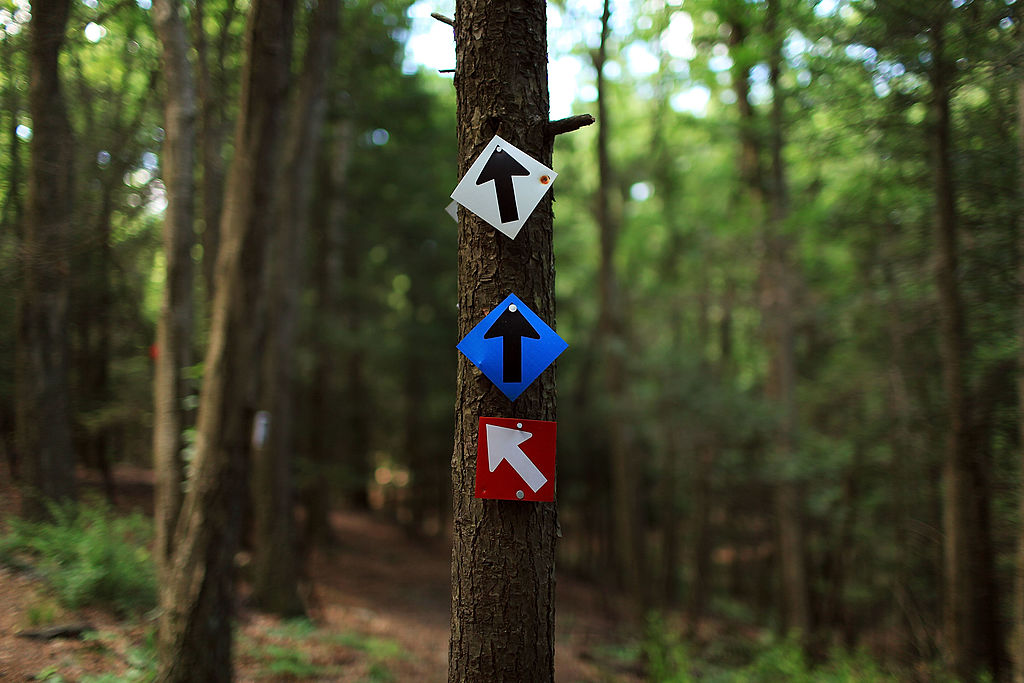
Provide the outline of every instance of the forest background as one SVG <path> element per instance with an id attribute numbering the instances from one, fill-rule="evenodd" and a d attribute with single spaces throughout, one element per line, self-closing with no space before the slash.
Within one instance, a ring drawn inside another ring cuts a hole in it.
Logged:
<path id="1" fill-rule="evenodd" d="M 640 609 L 678 610 L 692 637 L 706 618 L 796 633 L 809 653 L 864 647 L 903 676 L 1023 679 L 1024 563 L 1022 524 L 1022 416 L 1024 79 L 1020 3 L 1013 0 L 706 0 L 586 2 L 563 0 L 549 4 L 554 101 L 597 117 L 597 125 L 555 139 L 556 330 L 571 346 L 558 362 L 559 569 L 622 592 Z M 175 245 L 161 241 L 173 209 L 169 118 L 180 100 L 156 1 L 70 2 L 57 46 L 60 101 L 28 87 L 43 54 L 31 40 L 30 21 L 60 19 L 60 4 L 0 1 L 0 440 L 10 476 L 44 493 L 40 501 L 73 496 L 75 464 L 109 475 L 116 463 L 151 464 L 154 457 L 154 378 L 167 355 L 156 330 L 173 281 L 189 307 L 173 442 L 187 471 L 216 302 L 216 255 L 221 248 L 246 52 L 244 2 L 200 0 L 184 4 L 182 31 L 194 100 L 194 209 Z M 451 515 L 450 469 L 455 378 L 455 223 L 442 211 L 457 180 L 452 75 L 416 64 L 406 46 L 446 38 L 409 29 L 435 8 L 400 0 L 350 0 L 331 21 L 323 3 L 297 8 L 294 54 L 280 80 L 291 97 L 273 132 L 282 139 L 281 161 L 251 181 L 275 226 L 256 234 L 255 301 L 271 313 L 259 341 L 243 341 L 236 373 L 268 377 L 263 390 L 282 478 L 253 472 L 251 521 L 257 537 L 278 533 L 259 521 L 282 503 L 262 492 L 283 481 L 299 504 L 296 535 L 305 546 L 321 542 L 330 506 L 372 507 L 418 534 L 446 535 Z M 44 129 L 57 165 L 33 163 Z"/>

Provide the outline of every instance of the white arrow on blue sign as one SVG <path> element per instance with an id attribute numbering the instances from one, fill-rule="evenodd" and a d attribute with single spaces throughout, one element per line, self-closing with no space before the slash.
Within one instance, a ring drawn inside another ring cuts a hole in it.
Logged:
<path id="1" fill-rule="evenodd" d="M 510 400 L 515 400 L 569 345 L 561 338 L 514 294 L 510 294 L 505 300 L 478 323 L 456 347 L 490 379 Z"/>

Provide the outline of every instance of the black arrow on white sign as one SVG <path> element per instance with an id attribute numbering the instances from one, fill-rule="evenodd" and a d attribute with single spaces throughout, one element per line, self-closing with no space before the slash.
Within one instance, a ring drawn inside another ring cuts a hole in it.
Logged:
<path id="1" fill-rule="evenodd" d="M 540 335 L 517 308 L 515 304 L 511 304 L 495 321 L 484 335 L 484 339 L 501 337 L 503 346 L 503 383 L 517 383 L 522 381 L 522 338 L 539 339 Z"/>
<path id="2" fill-rule="evenodd" d="M 531 173 L 510 155 L 498 146 L 485 165 L 476 182 L 478 186 L 490 181 L 494 182 L 501 222 L 506 223 L 518 220 L 518 211 L 512 178 L 516 176 L 527 176 Z"/>

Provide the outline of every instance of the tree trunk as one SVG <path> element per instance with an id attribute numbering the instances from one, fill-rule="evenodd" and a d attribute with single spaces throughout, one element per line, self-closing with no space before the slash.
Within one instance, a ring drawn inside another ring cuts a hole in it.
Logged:
<path id="1" fill-rule="evenodd" d="M 258 608 L 285 616 L 303 614 L 305 609 L 298 593 L 298 564 L 293 505 L 294 419 L 295 389 L 292 380 L 295 369 L 293 361 L 302 284 L 302 263 L 308 230 L 312 176 L 326 108 L 324 93 L 337 35 L 338 17 L 338 0 L 321 0 L 310 20 L 310 37 L 301 78 L 294 102 L 285 145 L 277 221 L 279 228 L 272 245 L 275 258 L 268 262 L 268 294 L 272 324 L 268 331 L 268 348 L 264 368 L 264 404 L 270 413 L 269 435 L 263 447 L 255 449 L 253 463 L 253 499 L 254 541 L 252 602 Z"/>
<path id="2" fill-rule="evenodd" d="M 13 239 L 16 245 L 23 237 L 23 212 L 22 189 L 24 181 L 22 174 L 21 142 L 17 134 L 19 115 L 22 109 L 20 92 L 15 78 L 7 78 L 1 106 L 9 117 L 3 133 L 9 161 L 7 176 L 7 191 L 0 212 L 0 234 Z M 11 480 L 20 484 L 21 478 L 17 448 L 15 444 L 15 420 L 16 402 L 11 398 L 0 403 L 0 449 L 4 454 Z M 14 55 L 16 48 L 14 41 L 9 38 L 0 42 L 0 73 L 15 74 Z M 14 270 L 13 277 L 15 281 L 21 281 L 21 264 L 15 261 L 11 264 Z"/>
<path id="3" fill-rule="evenodd" d="M 783 154 L 783 94 L 779 85 L 782 39 L 778 23 L 779 3 L 775 0 L 767 3 L 766 29 L 772 42 L 769 57 L 769 79 L 773 94 L 768 143 L 770 161 L 767 175 L 760 159 L 765 145 L 757 132 L 755 112 L 750 100 L 749 71 L 753 64 L 747 39 L 748 35 L 746 7 L 737 6 L 726 20 L 730 27 L 730 51 L 734 61 L 732 80 L 740 116 L 739 128 L 740 146 L 739 164 L 740 174 L 749 197 L 755 222 L 762 224 L 764 249 L 760 286 L 761 310 L 769 358 L 769 375 L 766 386 L 766 398 L 778 409 L 779 421 L 775 447 L 780 464 L 792 458 L 796 450 L 795 356 L 793 324 L 793 277 L 787 238 L 780 232 L 788 213 L 788 192 Z M 802 496 L 798 482 L 783 477 L 773 491 L 773 505 L 776 518 L 778 550 L 776 554 L 782 597 L 781 611 L 785 627 L 807 633 L 810 627 L 809 594 L 805 567 L 802 519 Z"/>
<path id="4" fill-rule="evenodd" d="M 226 192 L 216 276 L 216 288 L 197 428 L 197 447 L 175 536 L 171 575 L 162 588 L 159 639 L 159 681 L 229 681 L 232 677 L 233 560 L 239 542 L 250 452 L 250 430 L 257 431 L 254 419 L 259 391 L 257 370 L 265 336 L 266 312 L 262 302 L 264 255 L 273 227 L 273 196 L 279 165 L 279 143 L 286 108 L 294 8 L 292 0 L 255 0 L 251 5 L 234 157 Z"/>
<path id="5" fill-rule="evenodd" d="M 319 427 L 311 433 L 310 452 L 312 474 L 302 496 L 305 506 L 305 523 L 302 535 L 302 546 L 307 552 L 315 545 L 333 544 L 336 539 L 329 520 L 330 473 L 336 461 L 341 440 L 338 425 L 337 406 L 339 402 L 336 382 L 338 365 L 333 322 L 340 318 L 338 290 L 342 276 L 341 255 L 342 227 L 347 219 L 349 199 L 345 191 L 345 181 L 354 148 L 354 126 L 350 120 L 334 121 L 328 126 L 330 140 L 329 149 L 322 157 L 321 178 L 324 216 L 323 227 L 318 236 L 313 272 L 316 301 L 311 345 L 314 362 L 310 407 L 313 423 Z"/>
<path id="6" fill-rule="evenodd" d="M 474 499 L 478 420 L 482 416 L 555 420 L 556 395 L 553 370 L 549 368 L 512 403 L 461 354 L 458 363 L 453 466 L 454 533 L 449 678 L 450 683 L 521 681 L 529 683 L 554 680 L 554 564 L 556 525 L 556 504 Z M 549 108 L 547 82 L 546 1 L 458 0 L 455 19 L 457 123 L 460 177 L 495 133 L 544 164 L 551 164 L 553 141 L 547 130 Z M 555 311 L 551 200 L 547 194 L 514 241 L 508 240 L 466 209 L 460 209 L 458 237 L 458 337 L 464 337 L 488 311 L 513 291 L 542 319 L 553 325 Z"/>
<path id="7" fill-rule="evenodd" d="M 1013 683 L 1024 683 L 1024 528 L 1018 528 L 1018 544 L 1014 575 L 1015 581 L 1013 601 L 1011 654 L 1013 662 Z M 1018 494 L 1018 524 L 1024 526 L 1024 341 L 1018 351 L 1018 371 L 1017 384 L 1019 440 L 1018 447 L 1021 455 L 1018 459 L 1020 487 Z M 1019 200 L 1024 208 L 1024 79 L 1017 84 L 1018 168 Z M 1024 292 L 1024 209 L 1019 209 L 1018 224 L 1018 292 Z M 1018 296 L 1018 340 L 1024 340 L 1024 296 Z"/>
<path id="8" fill-rule="evenodd" d="M 205 0 L 196 0 L 192 13 L 192 21 L 196 54 L 197 91 L 200 104 L 198 127 L 198 153 L 202 174 L 199 188 L 203 229 L 201 235 L 203 251 L 202 267 L 208 301 L 213 301 L 215 285 L 215 268 L 220 241 L 220 223 L 223 206 L 225 174 L 224 142 L 228 129 L 225 112 L 226 86 L 224 59 L 232 22 L 237 13 L 235 0 L 227 0 L 223 15 L 218 20 L 220 31 L 217 43 L 218 52 L 211 57 L 205 23 Z M 211 70 L 211 62 L 217 65 L 217 70 Z"/>
<path id="9" fill-rule="evenodd" d="M 695 633 L 710 601 L 710 595 L 712 574 L 711 557 L 713 546 L 710 522 L 710 513 L 713 502 L 712 473 L 718 446 L 713 443 L 697 444 L 694 455 L 695 470 L 692 475 L 692 517 L 689 521 L 689 534 L 688 563 L 691 577 L 690 592 L 686 601 L 686 615 L 689 628 Z"/>
<path id="10" fill-rule="evenodd" d="M 341 419 L 343 424 L 342 439 L 346 446 L 348 478 L 350 482 L 347 494 L 349 504 L 356 509 L 369 509 L 368 485 L 375 468 L 371 443 L 371 423 L 373 412 L 372 383 L 368 381 L 366 367 L 367 353 L 366 308 L 363 294 L 365 283 L 363 274 L 367 247 L 362 226 L 351 221 L 344 221 L 338 225 L 340 241 L 341 288 L 339 317 L 348 336 L 342 362 L 344 377 Z"/>
<path id="11" fill-rule="evenodd" d="M 784 141 L 783 93 L 779 82 L 782 60 L 782 31 L 778 25 L 780 0 L 767 0 L 767 28 L 772 43 L 769 58 L 769 84 L 772 90 L 769 145 L 770 163 L 768 202 L 768 221 L 765 233 L 765 280 L 762 292 L 764 321 L 768 328 L 770 360 L 768 398 L 780 413 L 778 440 L 776 445 L 781 464 L 796 458 L 797 440 L 796 371 L 794 321 L 794 277 L 788 237 L 781 232 L 789 213 L 788 185 L 783 155 Z M 779 544 L 779 568 L 781 577 L 784 625 L 809 636 L 811 627 L 810 596 L 805 564 L 805 545 L 803 525 L 803 497 L 799 482 L 785 474 L 780 474 L 781 481 L 777 485 L 774 494 Z"/>
<path id="12" fill-rule="evenodd" d="M 180 0 L 154 0 L 153 11 L 155 28 L 161 44 L 165 97 L 162 173 L 167 193 L 167 207 L 164 214 L 163 243 L 166 266 L 166 277 L 157 329 L 154 377 L 154 461 L 156 533 L 155 556 L 162 585 L 169 577 L 173 535 L 181 507 L 185 477 L 182 433 L 187 421 L 183 403 L 188 391 L 188 384 L 181 374 L 191 363 L 191 340 L 193 324 L 193 266 L 192 257 L 195 184 L 194 180 L 196 103 L 188 52 L 188 40 L 182 17 Z"/>
<path id="13" fill-rule="evenodd" d="M 887 408 L 893 417 L 894 424 L 888 435 L 889 447 L 892 454 L 886 473 L 891 487 L 893 503 L 893 542 L 896 549 L 896 567 L 891 583 L 901 617 L 901 627 L 907 642 L 924 658 L 935 658 L 937 634 L 929 628 L 911 588 L 918 569 L 919 554 L 915 549 L 908 529 L 918 510 L 933 508 L 928 502 L 936 497 L 938 485 L 927 487 L 924 492 L 917 484 L 928 469 L 922 450 L 920 431 L 914 429 L 913 400 L 907 378 L 914 363 L 908 349 L 907 339 L 909 335 L 907 309 L 895 294 L 885 301 L 887 337 L 891 350 L 888 370 Z M 889 263 L 881 261 L 883 282 L 888 291 L 897 292 L 896 278 Z M 927 558 L 926 563 L 937 567 L 942 561 L 936 552 L 934 557 Z"/>
<path id="14" fill-rule="evenodd" d="M 71 264 L 76 276 L 70 299 L 71 386 L 76 415 L 101 412 L 111 399 L 110 383 L 111 311 L 113 305 L 110 273 L 114 265 L 111 240 L 114 203 L 111 189 L 108 185 L 100 191 L 99 208 L 95 215 L 95 226 L 87 232 L 83 231 L 77 244 L 88 245 L 88 249 L 77 249 Z M 79 419 L 73 429 L 74 449 L 81 464 L 100 472 L 106 497 L 110 503 L 114 501 L 115 489 L 108 451 L 110 426 L 103 421 L 90 426 Z M 89 223 L 78 211 L 76 222 Z"/>
<path id="15" fill-rule="evenodd" d="M 592 58 L 596 74 L 598 118 L 597 147 L 599 177 L 596 204 L 600 251 L 598 282 L 599 295 L 598 352 L 603 361 L 605 384 L 610 409 L 604 420 L 608 429 L 613 531 L 612 544 L 617 581 L 632 598 L 643 599 L 641 556 L 638 540 L 642 538 L 638 517 L 636 463 L 628 443 L 626 419 L 623 413 L 627 405 L 626 367 L 623 312 L 615 269 L 614 256 L 619 228 L 617 217 L 612 215 L 611 200 L 615 187 L 608 148 L 609 127 L 607 86 L 604 75 L 610 29 L 610 0 L 605 0 L 603 6 L 600 43 Z"/>
<path id="16" fill-rule="evenodd" d="M 21 247 L 22 279 L 18 315 L 16 372 L 16 426 L 18 450 L 22 458 L 26 494 L 23 500 L 23 514 L 32 518 L 46 515 L 46 501 L 57 501 L 74 497 L 74 460 L 71 436 L 68 387 L 68 357 L 67 336 L 70 269 L 69 264 L 72 206 L 73 136 L 65 106 L 59 71 L 59 57 L 69 13 L 69 0 L 39 0 L 32 5 L 29 42 L 29 108 L 33 124 L 24 234 Z"/>
<path id="17" fill-rule="evenodd" d="M 952 67 L 945 54 L 943 28 L 940 24 L 932 30 L 933 64 L 930 74 L 932 90 L 932 144 L 936 209 L 934 226 L 936 279 L 939 309 L 939 336 L 946 418 L 948 429 L 942 475 L 943 556 L 944 560 L 943 622 L 946 658 L 951 671 L 966 680 L 972 680 L 993 661 L 991 654 L 996 644 L 987 642 L 991 618 L 989 599 L 983 600 L 978 587 L 983 579 L 978 572 L 989 571 L 979 556 L 979 532 L 982 522 L 978 513 L 979 483 L 970 432 L 970 407 L 968 403 L 965 364 L 968 354 L 965 314 L 958 283 L 957 221 L 952 163 L 951 80 Z"/>
<path id="18" fill-rule="evenodd" d="M 3 204 L 0 208 L 0 226 L 6 234 L 13 234 L 22 239 L 22 216 L 23 206 L 21 194 L 22 179 L 21 143 L 17 133 L 21 108 L 21 98 L 17 79 L 8 77 L 3 96 L 3 107 L 9 117 L 6 130 L 9 165 L 7 174 L 8 188 Z M 0 42 L 0 72 L 7 74 L 15 73 L 13 54 L 16 49 L 14 41 L 9 38 Z"/>

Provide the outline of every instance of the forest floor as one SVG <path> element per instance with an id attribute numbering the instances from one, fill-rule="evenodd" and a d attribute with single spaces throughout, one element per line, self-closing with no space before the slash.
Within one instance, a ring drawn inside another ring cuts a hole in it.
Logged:
<path id="1" fill-rule="evenodd" d="M 285 621 L 240 608 L 236 645 L 236 672 L 238 681 L 438 682 L 447 680 L 450 543 L 444 539 L 415 539 L 399 526 L 367 512 L 335 512 L 332 522 L 340 544 L 329 552 L 315 555 L 309 566 L 305 592 L 310 609 L 310 619 Z M 111 613 L 95 609 L 69 611 L 59 606 L 40 579 L 0 566 L 0 681 L 146 681 L 153 667 L 152 616 L 123 620 Z M 622 657 L 625 642 L 636 642 L 639 636 L 601 588 L 559 575 L 556 593 L 556 680 L 564 683 L 643 680 L 635 657 Z M 134 468 L 117 469 L 117 509 L 151 512 L 152 480 L 150 471 Z M 17 510 L 18 494 L 4 478 L 0 475 L 0 525 Z M 25 638 L 28 633 L 69 626 L 71 631 L 89 630 L 71 637 Z"/>

